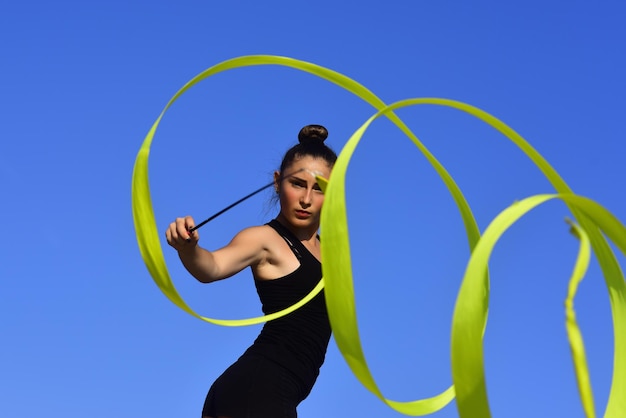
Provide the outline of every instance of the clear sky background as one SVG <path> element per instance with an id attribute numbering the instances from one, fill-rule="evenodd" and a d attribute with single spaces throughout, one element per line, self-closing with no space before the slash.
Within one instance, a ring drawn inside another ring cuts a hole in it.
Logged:
<path id="1" fill-rule="evenodd" d="M 0 243 L 0 417 L 198 417 L 209 384 L 255 339 L 261 326 L 232 329 L 207 324 L 181 311 L 162 295 L 150 277 L 139 254 L 131 214 L 130 189 L 133 161 L 146 133 L 171 96 L 197 73 L 223 60 L 247 54 L 279 54 L 320 64 L 358 80 L 388 103 L 409 97 L 444 97 L 467 102 L 498 116 L 531 142 L 578 193 L 595 199 L 626 221 L 624 119 L 626 112 L 626 3 L 619 1 L 452 2 L 448 1 L 134 1 L 85 2 L 6 1 L 0 9 L 0 161 L 2 239 Z M 454 302 L 469 253 L 459 215 L 443 184 L 411 142 L 382 118 L 367 132 L 348 171 L 348 208 L 361 339 L 373 374 L 387 397 L 405 401 L 437 395 L 450 385 L 449 336 Z M 374 109 L 337 87 L 305 73 L 275 66 L 234 70 L 209 79 L 182 97 L 167 113 L 155 138 L 150 159 L 151 190 L 160 233 L 177 215 L 204 218 L 267 182 L 302 126 L 316 122 L 329 128 L 328 144 L 338 151 Z M 493 417 L 583 417 L 565 332 L 563 303 L 578 244 L 563 219 L 571 215 L 563 203 L 552 202 L 532 212 L 506 234 L 492 256 L 492 304 L 484 343 L 487 384 Z M 397 112 L 454 176 L 473 208 L 481 229 L 516 199 L 554 190 L 527 158 L 506 139 L 478 121 L 451 109 L 421 106 Z M 399 417 L 356 381 L 331 339 L 326 362 L 312 394 L 299 408 L 299 417 Z M 594 261 L 575 303 L 585 339 L 597 410 L 601 417 L 610 387 L 613 337 L 607 289 Z M 167 263 L 179 292 L 199 314 L 220 318 L 239 318 L 261 314 L 250 273 L 211 285 L 197 284 L 181 267 L 175 253 L 163 242 Z M 268 192 L 246 202 L 201 229 L 201 243 L 210 250 L 224 245 L 241 228 L 269 221 L 276 213 Z M 454 402 L 433 417 L 458 417 Z"/>

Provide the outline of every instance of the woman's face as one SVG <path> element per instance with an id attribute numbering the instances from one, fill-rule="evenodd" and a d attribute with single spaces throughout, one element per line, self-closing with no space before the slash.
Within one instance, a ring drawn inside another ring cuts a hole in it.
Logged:
<path id="1" fill-rule="evenodd" d="M 313 228 L 317 230 L 319 226 L 321 209 L 324 200 L 324 196 L 316 180 L 316 174 L 328 179 L 331 171 L 327 162 L 323 159 L 305 156 L 296 160 L 286 168 L 281 179 L 279 172 L 275 172 L 275 180 L 279 194 L 282 217 L 293 226 L 297 228 Z"/>

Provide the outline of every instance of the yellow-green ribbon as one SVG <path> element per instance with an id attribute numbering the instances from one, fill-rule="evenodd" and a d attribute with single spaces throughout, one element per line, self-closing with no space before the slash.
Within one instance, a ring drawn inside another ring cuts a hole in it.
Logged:
<path id="1" fill-rule="evenodd" d="M 591 246 L 602 269 L 609 293 L 614 329 L 614 364 L 612 385 L 605 413 L 605 418 L 620 418 L 626 416 L 626 345 L 626 285 L 619 265 L 605 237 L 609 239 L 626 255 L 626 228 L 609 212 L 597 203 L 574 194 L 564 181 L 541 155 L 515 131 L 493 116 L 468 104 L 447 99 L 431 98 L 407 99 L 388 106 L 364 86 L 341 74 L 314 64 L 285 57 L 260 55 L 239 57 L 222 62 L 200 73 L 179 90 L 167 104 L 145 138 L 136 160 L 132 185 L 133 215 L 141 254 L 154 280 L 165 295 L 177 305 L 194 316 L 219 325 L 246 325 L 273 319 L 293 311 L 308 301 L 324 287 L 330 320 L 339 349 L 355 375 L 364 386 L 392 408 L 401 413 L 414 416 L 430 414 L 442 408 L 456 396 L 460 418 L 475 418 L 490 417 L 483 363 L 482 337 L 486 326 L 489 296 L 488 262 L 492 249 L 505 231 L 528 211 L 549 200 L 559 198 L 567 204 L 578 223 L 571 226 L 581 243 L 566 298 L 566 326 L 583 407 L 587 417 L 596 417 L 581 333 L 576 323 L 573 302 L 577 287 L 587 268 Z M 188 307 L 177 292 L 169 276 L 161 249 L 149 192 L 148 161 L 150 146 L 158 125 L 168 108 L 187 90 L 202 80 L 220 72 L 241 67 L 259 65 L 280 65 L 307 72 L 331 82 L 351 92 L 373 106 L 378 111 L 354 133 L 340 153 L 330 179 L 318 179 L 326 194 L 322 221 L 324 238 L 322 246 L 323 279 L 310 294 L 294 306 L 271 315 L 240 320 L 220 320 L 203 317 Z M 471 255 L 457 298 L 452 324 L 451 342 L 452 386 L 440 394 L 430 398 L 407 402 L 388 400 L 378 388 L 368 368 L 361 345 L 357 326 L 345 200 L 345 176 L 350 158 L 362 136 L 374 120 L 384 115 L 403 131 L 426 157 L 451 193 L 464 223 Z M 400 119 L 392 112 L 401 107 L 425 104 L 452 107 L 476 117 L 499 131 L 521 149 L 542 172 L 555 188 L 557 194 L 533 196 L 516 203 L 499 214 L 486 229 L 482 238 L 470 208 L 461 191 L 446 170 Z"/>

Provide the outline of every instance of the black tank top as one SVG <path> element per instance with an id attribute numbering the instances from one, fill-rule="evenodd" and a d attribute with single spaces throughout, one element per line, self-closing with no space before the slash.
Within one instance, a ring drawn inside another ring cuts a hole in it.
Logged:
<path id="1" fill-rule="evenodd" d="M 323 364 L 331 332 L 323 291 L 306 304 L 292 313 L 266 323 L 254 343 L 245 353 L 252 354 L 259 354 L 283 366 L 295 374 L 305 386 L 312 386 L 318 376 L 320 367 Z M 290 306 L 302 299 L 317 285 L 322 276 L 321 264 L 291 232 L 275 219 L 267 224 L 278 232 L 286 241 L 300 262 L 300 266 L 293 272 L 283 277 L 271 280 L 255 280 L 256 289 L 262 303 L 263 312 L 267 314 L 275 312 Z"/>

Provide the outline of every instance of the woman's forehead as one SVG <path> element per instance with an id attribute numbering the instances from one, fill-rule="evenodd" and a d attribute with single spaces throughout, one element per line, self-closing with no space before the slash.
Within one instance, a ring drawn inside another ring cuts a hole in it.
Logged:
<path id="1" fill-rule="evenodd" d="M 315 177 L 316 175 L 327 176 L 330 172 L 330 167 L 328 163 L 324 159 L 320 158 L 316 158 L 309 156 L 304 156 L 293 161 L 292 164 L 285 169 L 285 173 L 282 175 L 292 175 L 296 173 L 296 172 L 300 174 L 307 173 Z"/>

